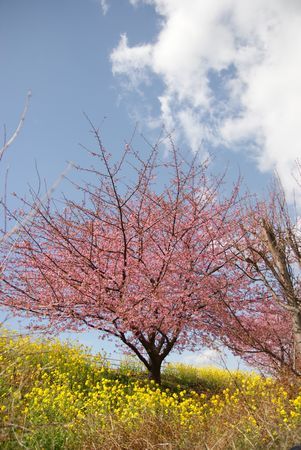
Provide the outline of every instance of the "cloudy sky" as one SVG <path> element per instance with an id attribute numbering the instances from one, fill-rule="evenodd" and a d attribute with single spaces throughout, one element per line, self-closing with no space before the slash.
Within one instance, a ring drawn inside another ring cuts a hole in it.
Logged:
<path id="1" fill-rule="evenodd" d="M 295 187 L 294 172 L 296 159 L 301 155 L 301 0 L 36 0 L 0 0 L 0 56 L 1 60 L 0 83 L 0 139 L 4 139 L 4 124 L 8 137 L 17 124 L 28 90 L 32 91 L 30 106 L 22 131 L 2 162 L 0 175 L 2 186 L 5 170 L 9 166 L 8 192 L 15 191 L 22 195 L 37 181 L 35 165 L 49 186 L 64 169 L 70 160 L 85 164 L 85 156 L 78 145 L 91 142 L 88 125 L 82 113 L 86 112 L 94 123 L 101 126 L 104 143 L 117 156 L 138 121 L 138 129 L 154 140 L 163 124 L 184 151 L 205 153 L 214 150 L 221 168 L 228 162 L 230 179 L 241 173 L 250 189 L 265 192 L 272 170 L 277 170 L 290 197 Z"/>
<path id="2" fill-rule="evenodd" d="M 159 92 L 155 94 L 160 112 L 160 119 L 168 128 L 176 130 L 181 140 L 185 140 L 193 151 L 205 151 L 210 146 L 216 148 L 223 147 L 231 151 L 240 151 L 240 158 L 254 158 L 259 171 L 264 172 L 276 169 L 288 191 L 294 188 L 292 173 L 296 160 L 301 154 L 300 126 L 301 122 L 301 4 L 299 0 L 193 0 L 144 0 L 130 0 L 136 10 L 146 4 L 156 11 L 158 23 L 157 31 L 151 39 L 143 39 L 137 44 L 132 43 L 127 33 L 121 35 L 119 42 L 110 55 L 114 75 L 127 79 L 130 87 L 143 89 L 143 85 L 151 85 L 157 80 L 162 84 Z"/>

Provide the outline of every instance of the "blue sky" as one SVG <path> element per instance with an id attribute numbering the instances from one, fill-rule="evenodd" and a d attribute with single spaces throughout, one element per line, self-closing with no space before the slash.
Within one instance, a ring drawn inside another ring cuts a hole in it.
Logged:
<path id="1" fill-rule="evenodd" d="M 50 186 L 71 160 L 83 165 L 88 162 L 79 145 L 90 143 L 89 126 L 82 113 L 86 112 L 96 126 L 101 124 L 104 143 L 111 153 L 118 156 L 124 142 L 131 134 L 137 120 L 139 130 L 153 140 L 162 124 L 174 132 L 174 138 L 184 152 L 206 152 L 214 148 L 217 155 L 217 166 L 221 169 L 229 162 L 229 184 L 240 172 L 251 191 L 265 192 L 273 168 L 277 169 L 289 196 L 295 187 L 291 173 L 300 154 L 301 99 L 301 6 L 298 0 L 255 0 L 251 1 L 231 0 L 144 0 L 1 0 L 0 5 L 0 126 L 5 124 L 8 136 L 17 125 L 28 90 L 32 91 L 30 106 L 23 129 L 2 162 L 0 176 L 2 187 L 5 170 L 9 167 L 8 191 L 25 195 L 29 184 L 35 186 L 37 182 L 35 163 L 41 176 Z M 91 333 L 80 338 L 91 345 L 97 346 L 95 338 Z M 73 195 L 69 186 L 63 182 L 56 194 L 63 190 Z"/>

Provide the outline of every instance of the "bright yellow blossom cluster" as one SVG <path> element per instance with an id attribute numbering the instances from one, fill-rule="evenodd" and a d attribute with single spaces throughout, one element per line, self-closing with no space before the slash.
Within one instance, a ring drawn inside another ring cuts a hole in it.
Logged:
<path id="1" fill-rule="evenodd" d="M 65 448 L 72 435 L 78 443 L 78 434 L 92 426 L 101 434 L 115 423 L 127 430 L 139 429 L 147 419 L 171 424 L 185 436 L 197 430 L 206 437 L 209 429 L 213 430 L 219 426 L 234 433 L 236 429 L 247 440 L 255 437 L 264 442 L 272 436 L 275 441 L 284 430 L 295 431 L 301 424 L 301 391 L 295 386 L 286 388 L 274 380 L 254 374 L 234 373 L 232 379 L 227 372 L 228 386 L 211 391 L 196 385 L 195 390 L 188 386 L 186 373 L 186 389 L 168 382 L 168 375 L 163 376 L 163 388 L 153 382 L 136 378 L 112 369 L 101 356 L 91 358 L 88 351 L 78 346 L 63 345 L 57 341 L 53 343 L 46 341 L 33 341 L 26 337 L 17 338 L 4 333 L 0 339 L 0 365 L 2 376 L 0 384 L 0 420 L 3 429 L 11 429 L 12 423 L 16 425 L 15 435 L 31 448 L 39 448 L 47 433 L 51 433 L 51 440 L 58 439 L 57 448 Z M 207 373 L 207 384 L 218 386 L 218 382 L 214 378 L 214 370 Z M 216 377 L 222 377 L 220 370 Z"/>

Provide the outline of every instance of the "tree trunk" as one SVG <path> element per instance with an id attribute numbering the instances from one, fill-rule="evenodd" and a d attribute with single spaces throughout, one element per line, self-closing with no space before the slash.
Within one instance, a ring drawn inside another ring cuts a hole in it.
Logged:
<path id="1" fill-rule="evenodd" d="M 301 373 L 301 312 L 295 312 L 293 315 L 293 323 L 294 343 L 294 365 L 295 370 Z"/>
<path id="2" fill-rule="evenodd" d="M 150 361 L 149 376 L 149 378 L 153 380 L 158 384 L 160 385 L 161 383 L 161 369 L 162 361 L 157 359 L 154 359 Z"/>

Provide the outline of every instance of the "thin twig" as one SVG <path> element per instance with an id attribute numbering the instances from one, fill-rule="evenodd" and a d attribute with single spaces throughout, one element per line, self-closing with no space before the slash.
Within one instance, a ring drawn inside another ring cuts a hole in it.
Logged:
<path id="1" fill-rule="evenodd" d="M 24 109 L 21 116 L 19 123 L 17 127 L 10 138 L 6 141 L 6 131 L 5 134 L 5 138 L 3 147 L 0 150 L 0 162 L 5 152 L 8 148 L 14 141 L 17 137 L 24 123 L 25 119 L 28 109 L 31 96 L 32 94 L 30 89 L 27 94 Z"/>

